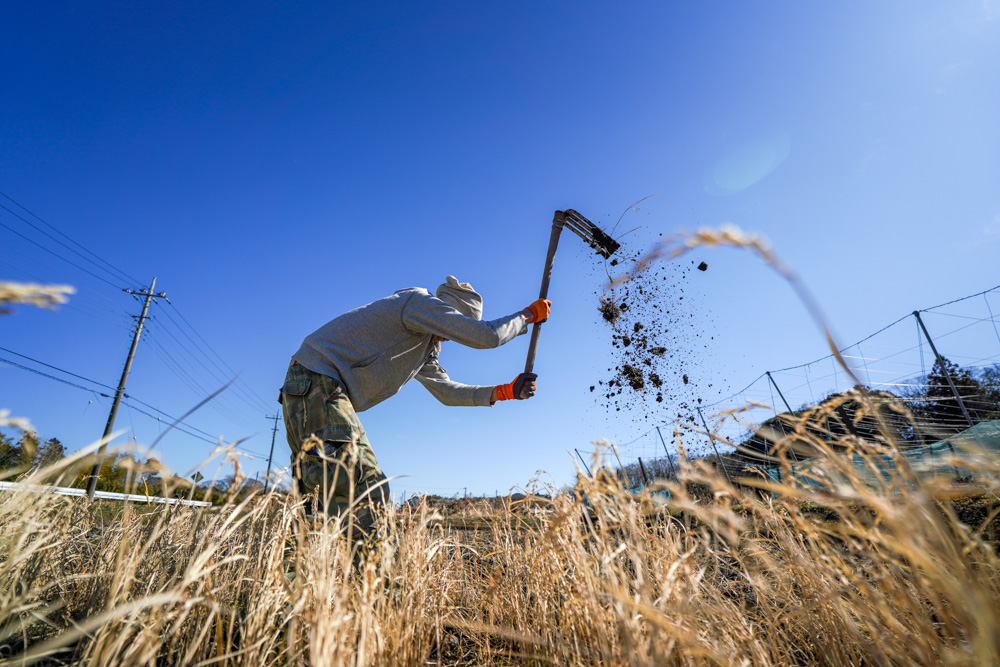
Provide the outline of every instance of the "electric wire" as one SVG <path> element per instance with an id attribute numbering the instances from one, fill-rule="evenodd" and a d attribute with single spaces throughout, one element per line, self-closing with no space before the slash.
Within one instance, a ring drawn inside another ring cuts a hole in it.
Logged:
<path id="1" fill-rule="evenodd" d="M 186 371 L 174 355 L 169 352 L 155 335 L 153 328 L 148 328 L 150 334 L 148 339 L 156 355 L 172 373 L 197 395 L 205 396 L 211 393 L 206 386 L 200 383 Z M 252 431 L 257 430 L 257 426 L 229 407 L 223 407 L 224 404 L 228 406 L 228 402 L 219 402 L 224 397 L 220 395 L 208 405 L 227 419 L 235 422 Z"/>
<path id="2" fill-rule="evenodd" d="M 0 195 L 58 234 L 72 243 L 100 262 L 100 264 L 97 263 L 48 234 L 31 223 L 12 212 L 6 207 L 0 204 L 4 209 L 18 217 L 29 225 L 83 258 L 89 261 L 96 266 L 100 267 L 111 275 L 117 274 L 116 279 L 139 284 L 139 281 L 125 272 L 104 259 L 75 240 L 3 192 Z"/>
<path id="3" fill-rule="evenodd" d="M 40 371 L 23 365 L 0 356 L 0 362 L 7 364 L 10 366 L 30 372 L 82 390 L 92 393 L 96 393 L 107 398 L 112 398 L 108 395 L 100 392 L 95 392 L 89 388 Z"/>
<path id="4" fill-rule="evenodd" d="M 125 315 L 121 312 L 113 310 L 80 294 L 75 294 L 70 297 L 68 302 L 60 305 L 108 322 L 114 322 L 108 315 L 121 319 Z M 46 280 L 8 259 L 0 258 L 0 263 L 8 267 L 22 279 L 32 280 L 41 283 L 46 283 Z"/>
<path id="5" fill-rule="evenodd" d="M 243 391 L 253 400 L 257 401 L 259 408 L 263 408 L 266 412 L 272 409 L 273 405 L 262 399 L 241 377 L 237 372 L 232 369 L 182 313 L 174 303 L 168 302 L 171 306 L 173 310 L 178 316 L 204 345 L 218 360 L 225 369 L 219 369 L 229 377 L 236 377 L 235 384 L 242 385 Z"/>
<path id="6" fill-rule="evenodd" d="M 0 361 L 9 365 L 56 381 L 90 393 L 96 393 L 106 398 L 112 398 L 112 396 L 64 379 L 24 365 L 9 359 L 0 357 Z M 13 351 L 6 348 L 0 348 L 3 351 L 31 361 L 64 374 L 90 383 L 96 386 L 106 388 L 113 392 L 117 391 L 105 384 Z M 138 412 L 154 419 L 158 418 L 131 404 L 137 403 L 146 407 L 172 422 L 176 422 L 176 418 L 165 412 L 127 393 L 123 393 L 122 403 L 130 406 Z M 173 428 L 199 439 L 214 444 L 218 444 L 218 440 L 208 432 L 188 424 L 179 424 Z M 238 449 L 260 456 L 265 456 L 259 452 L 238 445 Z"/>
<path id="7" fill-rule="evenodd" d="M 93 272 L 60 255 L 54 251 L 44 246 L 5 224 L 0 221 L 0 227 L 6 229 L 21 238 L 80 270 L 97 279 L 117 289 L 126 289 Z M 1 203 L 0 208 L 6 208 Z"/>
<path id="8" fill-rule="evenodd" d="M 176 347 L 177 351 L 183 355 L 194 364 L 190 367 L 193 372 L 199 367 L 206 372 L 210 384 L 231 382 L 226 378 L 220 378 L 211 373 L 207 368 L 196 359 L 183 343 L 174 336 L 170 330 L 161 326 L 149 327 L 150 341 L 155 341 L 155 345 L 159 348 L 158 355 L 171 370 L 176 375 L 192 388 L 202 395 L 210 393 L 207 388 L 184 369 L 179 358 L 168 350 L 164 344 L 168 339 L 160 339 L 157 333 L 166 333 Z M 225 413 L 226 417 L 242 424 L 252 430 L 256 429 L 252 422 L 240 416 L 241 408 L 232 401 L 229 396 L 220 396 L 221 401 L 213 401 L 215 408 Z M 239 398 L 246 403 L 245 399 L 237 394 L 233 394 L 233 398 Z M 151 318 L 155 324 L 160 324 L 158 318 Z M 256 406 L 247 403 L 250 408 L 256 411 Z M 202 379 L 206 378 L 206 374 L 201 374 Z"/>
<path id="9" fill-rule="evenodd" d="M 0 347 L 0 350 L 45 367 L 49 368 L 78 379 L 85 381 L 113 392 L 117 390 L 113 387 L 96 381 L 60 368 L 14 351 L 4 347 Z"/>

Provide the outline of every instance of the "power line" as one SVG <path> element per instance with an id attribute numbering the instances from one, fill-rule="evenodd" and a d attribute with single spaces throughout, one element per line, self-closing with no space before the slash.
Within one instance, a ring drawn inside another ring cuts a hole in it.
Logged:
<path id="1" fill-rule="evenodd" d="M 97 393 L 104 397 L 110 398 L 110 395 L 104 393 L 98 392 L 83 386 L 63 379 L 23 365 L 7 359 L 0 357 L 0 361 L 9 365 L 56 381 L 85 391 L 89 393 Z"/>
<path id="2" fill-rule="evenodd" d="M 983 291 L 970 295 L 956 299 L 924 309 L 917 312 L 922 312 L 929 311 L 976 297 L 981 296 L 1000 289 L 1000 285 L 998 285 Z"/>
<path id="3" fill-rule="evenodd" d="M 179 359 L 168 351 L 151 327 L 148 331 L 151 335 L 149 339 L 154 347 L 154 351 L 171 371 L 176 376 L 196 393 L 203 395 L 210 393 L 206 388 L 184 369 Z M 243 398 L 236 394 L 230 394 L 229 396 L 221 395 L 213 402 L 212 406 L 227 418 L 253 430 L 258 428 L 247 419 L 240 416 L 240 408 L 231 402 L 230 397 Z M 195 364 L 200 364 L 183 345 L 169 330 L 162 327 L 158 330 L 165 332 L 177 343 L 179 351 L 189 356 Z M 229 379 L 221 379 L 212 375 L 209 381 L 227 383 Z M 154 322 L 159 323 L 158 318 L 153 318 Z M 252 404 L 246 403 L 249 407 L 254 408 Z M 206 368 L 201 363 L 201 368 Z"/>
<path id="4" fill-rule="evenodd" d="M 179 423 L 175 423 L 172 428 L 190 436 L 216 446 L 220 446 L 220 438 L 212 439 L 211 435 L 202 430 L 186 424 Z M 131 409 L 152 419 L 160 421 L 158 417 L 147 412 L 131 404 L 127 401 L 122 402 Z M 248 453 L 265 458 L 264 454 L 244 447 L 236 444 L 235 448 Z M 172 417 L 161 411 L 156 411 L 173 422 L 177 422 L 176 418 Z M 195 431 L 205 435 L 199 435 L 190 431 Z"/>
<path id="5" fill-rule="evenodd" d="M 0 357 L 0 361 L 9 365 L 90 393 L 95 393 L 106 398 L 112 398 L 110 395 L 52 375 L 5 358 Z M 46 363 L 8 349 L 0 347 L 3 351 L 67 375 L 113 391 L 114 388 L 86 377 Z M 145 411 L 131 404 L 134 402 L 149 408 L 173 423 L 177 418 L 129 394 L 124 394 L 125 399 L 123 403 L 139 413 L 158 421 L 163 421 L 158 417 Z M 218 439 L 208 432 L 188 424 L 176 424 L 174 428 L 190 436 L 214 445 L 218 445 Z M 239 446 L 238 449 L 263 457 L 262 453 Z"/>
<path id="6" fill-rule="evenodd" d="M 63 306 L 105 321 L 112 322 L 105 316 L 108 315 L 123 319 L 125 315 L 119 311 L 113 310 L 105 305 L 78 293 L 74 295 L 71 301 L 67 302 Z M 50 282 L 46 279 L 41 277 L 22 266 L 11 261 L 7 258 L 0 258 L 0 263 L 10 268 L 21 279 L 33 280 L 42 283 Z M 93 312 L 87 312 L 83 309 L 88 309 Z"/>
<path id="7" fill-rule="evenodd" d="M 187 319 L 175 304 L 169 302 L 178 316 L 187 326 L 202 342 L 205 346 L 219 361 L 225 367 L 228 372 L 229 376 L 236 377 L 236 383 L 241 385 L 245 388 L 244 391 L 254 400 L 258 401 L 259 405 L 268 411 L 272 408 L 272 405 L 265 401 L 251 389 L 247 383 L 235 372 L 211 346 L 208 342 Z"/>
<path id="8" fill-rule="evenodd" d="M 0 196 L 5 198 L 40 222 L 90 255 L 98 260 L 99 264 L 55 238 L 1 204 L 0 206 L 23 221 L 30 226 L 93 264 L 112 275 L 117 274 L 116 279 L 123 279 L 127 282 L 137 284 L 141 282 L 126 273 L 70 237 L 66 234 L 3 192 L 0 192 Z M 104 268 L 100 265 L 111 268 Z"/>
<path id="9" fill-rule="evenodd" d="M 0 350 L 54 370 L 85 381 L 112 391 L 114 391 L 114 388 L 110 386 L 71 372 L 46 363 L 0 346 Z"/>
<path id="10" fill-rule="evenodd" d="M 37 254 L 33 255 L 29 254 L 19 247 L 3 240 L 0 240 L 0 245 L 4 246 L 9 253 L 13 253 L 19 255 L 36 271 L 47 271 L 57 275 L 60 271 L 44 263 Z M 93 288 L 82 282 L 74 285 L 80 289 L 75 299 L 81 298 L 82 293 L 85 291 L 97 299 L 105 301 L 112 306 L 104 305 L 103 307 L 111 308 L 114 307 L 116 312 L 124 312 L 118 309 L 118 301 L 108 296 L 103 292 Z M 50 277 L 42 279 L 38 279 L 42 282 L 51 282 L 56 279 Z M 60 278 L 57 280 L 66 281 Z M 21 270 L 25 270 L 22 265 Z"/>
<path id="11" fill-rule="evenodd" d="M 4 223 L 0 223 L 0 227 L 4 228 L 25 240 L 80 270 L 105 283 L 117 289 L 121 289 L 120 285 L 115 284 L 101 276 L 77 264 L 15 230 Z M 8 210 L 0 203 L 0 208 Z"/>

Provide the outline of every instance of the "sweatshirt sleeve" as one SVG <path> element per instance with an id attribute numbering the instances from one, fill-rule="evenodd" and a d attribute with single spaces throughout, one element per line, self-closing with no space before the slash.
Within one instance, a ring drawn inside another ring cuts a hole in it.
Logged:
<path id="1" fill-rule="evenodd" d="M 404 327 L 418 335 L 436 335 L 476 349 L 495 348 L 508 342 L 517 336 L 527 332 L 526 318 L 520 312 L 490 321 L 481 321 L 466 317 L 449 305 L 433 296 L 417 294 L 410 298 L 403 310 L 402 317 Z"/>
<path id="2" fill-rule="evenodd" d="M 452 381 L 445 370 L 435 358 L 430 358 L 415 377 L 432 395 L 445 405 L 452 406 L 491 406 L 490 400 L 494 386 L 485 386 L 467 385 Z"/>

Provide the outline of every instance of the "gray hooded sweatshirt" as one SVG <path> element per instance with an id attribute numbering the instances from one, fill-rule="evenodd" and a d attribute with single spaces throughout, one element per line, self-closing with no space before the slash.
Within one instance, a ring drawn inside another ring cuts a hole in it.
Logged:
<path id="1" fill-rule="evenodd" d="M 307 337 L 292 358 L 308 369 L 337 379 L 344 384 L 355 411 L 362 412 L 394 395 L 408 381 L 416 377 L 442 404 L 457 406 L 488 406 L 494 386 L 466 385 L 452 381 L 438 362 L 435 335 L 474 348 L 481 349 L 498 347 L 527 331 L 526 318 L 521 312 L 491 321 L 479 321 L 475 307 L 469 307 L 439 289 L 440 299 L 424 288 L 406 288 L 335 318 Z"/>

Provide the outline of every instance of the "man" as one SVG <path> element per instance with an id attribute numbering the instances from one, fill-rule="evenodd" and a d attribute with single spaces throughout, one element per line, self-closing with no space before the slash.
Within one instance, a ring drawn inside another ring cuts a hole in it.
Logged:
<path id="1" fill-rule="evenodd" d="M 490 321 L 482 321 L 483 299 L 471 286 L 450 275 L 433 295 L 424 288 L 408 288 L 339 316 L 308 336 L 291 361 L 280 396 L 295 479 L 301 494 L 317 492 L 317 510 L 338 516 L 354 503 L 357 527 L 365 534 L 371 526 L 373 509 L 388 499 L 388 486 L 357 415 L 395 394 L 408 381 L 415 378 L 443 404 L 457 406 L 491 406 L 497 401 L 531 398 L 535 392 L 536 374 L 522 372 L 511 383 L 494 386 L 466 385 L 452 381 L 438 361 L 441 341 L 451 340 L 478 349 L 499 347 L 527 331 L 527 324 L 547 320 L 552 302 L 540 299 L 518 313 Z"/>

